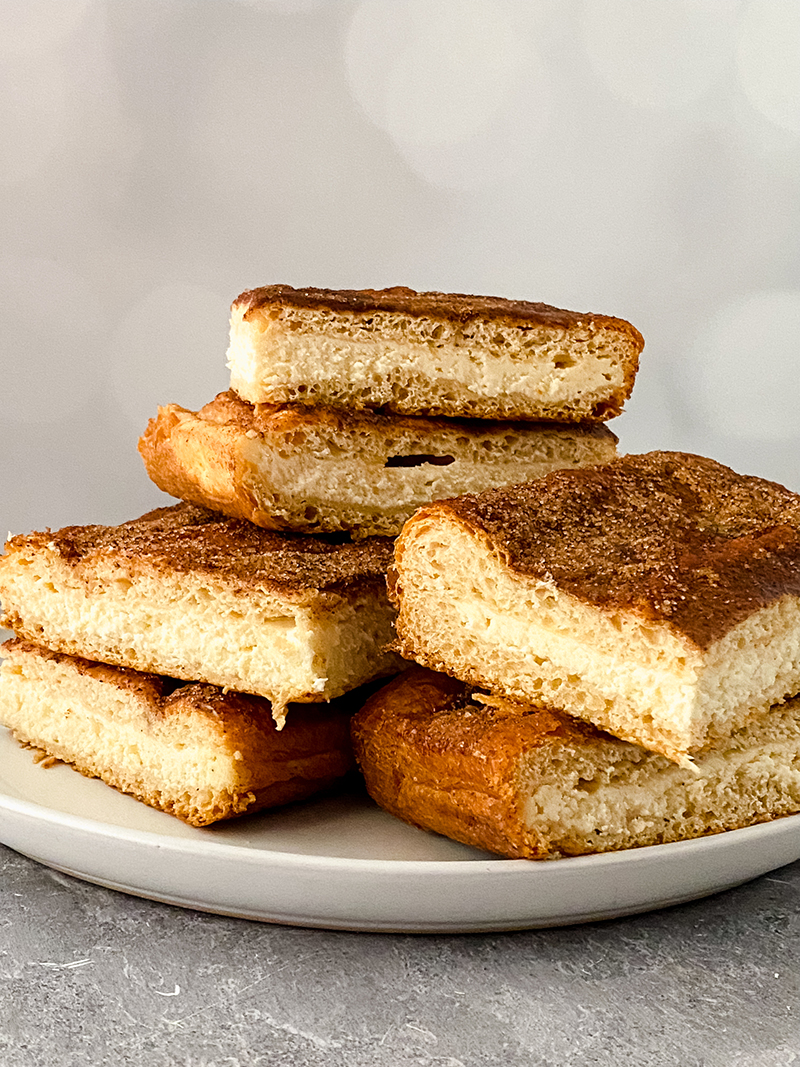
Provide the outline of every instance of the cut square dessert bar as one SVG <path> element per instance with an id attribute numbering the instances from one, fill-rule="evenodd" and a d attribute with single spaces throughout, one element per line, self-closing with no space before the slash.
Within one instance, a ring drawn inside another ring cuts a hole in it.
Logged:
<path id="1" fill-rule="evenodd" d="M 354 749 L 371 795 L 386 811 L 414 825 L 508 857 L 535 859 L 596 853 L 694 838 L 759 823 L 800 810 L 800 698 L 794 699 L 740 729 L 714 749 L 699 754 L 695 768 L 685 768 L 558 711 L 486 697 L 455 680 L 414 667 L 373 695 L 351 721 Z"/>
<path id="2" fill-rule="evenodd" d="M 403 287 L 375 290 L 335 290 L 272 285 L 242 293 L 232 305 L 228 359 L 231 389 L 248 402 L 324 404 L 354 408 L 380 408 L 397 413 L 507 419 L 542 419 L 564 421 L 603 421 L 619 414 L 632 389 L 644 341 L 629 322 L 608 316 L 562 310 L 544 304 L 493 297 L 416 291 Z"/>
<path id="3" fill-rule="evenodd" d="M 284 730 L 278 731 L 264 699 L 230 692 L 202 683 L 183 683 L 156 675 L 101 664 L 53 652 L 19 639 L 3 644 L 0 670 L 0 722 L 22 743 L 69 764 L 88 777 L 98 777 L 111 786 L 197 827 L 303 798 L 324 789 L 351 770 L 353 761 L 349 738 L 349 718 L 357 704 L 349 695 L 329 704 L 299 707 Z"/>
<path id="4" fill-rule="evenodd" d="M 507 696 L 565 710 L 623 738 L 681 761 L 800 691 L 800 497 L 776 483 L 738 474 L 711 459 L 681 453 L 653 452 L 579 470 L 555 472 L 536 482 L 438 502 L 422 508 L 407 522 L 397 544 L 389 591 L 399 609 L 397 649 L 407 658 Z"/>
<path id="5" fill-rule="evenodd" d="M 5 624 L 20 636 L 54 650 L 102 662 L 261 695 L 271 702 L 274 717 L 281 722 L 288 703 L 326 701 L 396 669 L 396 657 L 383 650 L 392 637 L 393 611 L 386 596 L 385 571 L 391 558 L 392 541 L 376 537 L 355 543 L 268 531 L 183 502 L 118 526 L 78 526 L 11 537 L 0 560 L 0 590 Z"/>
<path id="6" fill-rule="evenodd" d="M 616 437 L 603 425 L 440 419 L 347 411 L 324 406 L 250 404 L 227 391 L 195 413 L 176 405 L 162 406 L 138 444 L 149 475 L 162 490 L 180 498 L 268 528 L 315 533 L 350 530 L 354 537 L 397 534 L 414 509 L 432 500 L 536 478 L 552 470 L 604 461 L 616 456 Z"/>

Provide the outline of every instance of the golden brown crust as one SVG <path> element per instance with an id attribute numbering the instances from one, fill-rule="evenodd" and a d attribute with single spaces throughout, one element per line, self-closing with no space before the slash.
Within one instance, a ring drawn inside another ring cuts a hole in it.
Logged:
<path id="1" fill-rule="evenodd" d="M 5 548 L 9 555 L 17 551 L 47 551 L 56 553 L 66 564 L 76 567 L 94 566 L 102 558 L 128 560 L 173 574 L 190 572 L 224 580 L 227 585 L 243 592 L 254 586 L 288 599 L 303 599 L 316 592 L 349 593 L 368 588 L 382 589 L 392 550 L 392 538 L 377 537 L 350 544 L 340 536 L 318 537 L 268 531 L 242 520 L 229 518 L 194 505 L 183 503 L 155 510 L 139 518 L 116 526 L 70 526 L 55 532 L 47 531 L 12 537 Z"/>
<path id="2" fill-rule="evenodd" d="M 386 413 L 367 409 L 355 410 L 323 404 L 309 406 L 296 403 L 248 403 L 229 390 L 220 393 L 196 413 L 198 418 L 216 425 L 234 428 L 239 432 L 251 431 L 261 436 L 281 436 L 299 430 L 323 428 L 358 434 L 378 434 L 391 436 L 400 431 L 410 431 L 424 438 L 437 431 L 454 431 L 467 437 L 482 437 L 491 432 L 511 432 L 516 429 L 527 435 L 537 430 L 553 432 L 554 422 L 545 420 L 527 420 L 523 421 L 434 417 Z M 594 423 L 570 423 L 570 432 L 579 431 L 598 440 L 617 440 L 616 436 L 606 425 Z M 168 405 L 164 410 L 187 411 L 177 405 Z"/>
<path id="3" fill-rule="evenodd" d="M 519 803 L 518 766 L 521 754 L 546 745 L 576 745 L 610 740 L 607 734 L 562 713 L 502 699 L 485 705 L 463 683 L 418 667 L 409 669 L 374 695 L 352 719 L 351 734 L 356 757 L 371 796 L 383 809 L 413 825 L 438 832 L 469 845 L 516 858 L 541 858 L 549 854 L 549 844 L 525 826 Z"/>
<path id="4" fill-rule="evenodd" d="M 243 312 L 245 319 L 253 312 L 272 307 L 291 307 L 359 314 L 372 311 L 400 312 L 408 315 L 461 323 L 477 318 L 518 325 L 538 325 L 567 328 L 591 322 L 596 325 L 612 326 L 627 334 L 640 351 L 644 344 L 641 334 L 628 322 L 618 318 L 590 313 L 580 313 L 553 307 L 544 303 L 487 296 L 436 292 L 419 292 L 407 287 L 398 286 L 379 290 L 335 290 L 320 288 L 297 289 L 287 285 L 278 284 L 245 291 L 234 300 L 233 307 Z"/>
<path id="5" fill-rule="evenodd" d="M 485 542 L 519 575 L 550 582 L 581 600 L 607 611 L 624 610 L 671 628 L 704 649 L 760 608 L 773 604 L 784 595 L 800 596 L 800 497 L 776 483 L 741 475 L 710 459 L 675 451 L 624 456 L 607 464 L 552 473 L 533 483 L 438 502 L 419 510 L 406 527 L 447 513 Z M 402 553 L 402 535 L 396 550 Z"/>
<path id="6" fill-rule="evenodd" d="M 595 462 L 614 453 L 616 437 L 605 425 L 430 418 L 348 410 L 324 405 L 249 403 L 227 390 L 195 413 L 176 404 L 161 406 L 139 441 L 139 450 L 150 478 L 161 490 L 183 500 L 252 522 L 265 529 L 314 533 L 349 530 L 358 539 L 377 534 L 395 534 L 418 505 L 435 498 L 464 490 L 540 474 L 545 456 L 552 455 L 551 469 L 563 454 L 565 462 Z M 402 506 L 407 467 L 427 463 L 445 466 L 455 462 L 459 473 L 449 491 L 419 490 Z M 349 485 L 341 484 L 349 476 L 343 469 L 335 478 L 325 469 L 337 464 L 351 464 Z M 361 496 L 357 487 L 368 477 L 375 493 Z M 515 475 L 504 473 L 509 460 L 516 461 Z M 473 461 L 476 451 L 488 461 L 481 466 Z M 292 480 L 292 471 L 300 475 L 301 491 Z"/>
<path id="7" fill-rule="evenodd" d="M 376 693 L 352 719 L 351 730 L 355 754 L 372 797 L 385 810 L 411 824 L 511 858 L 544 859 L 611 851 L 700 837 L 773 819 L 800 810 L 800 698 L 772 708 L 771 714 L 742 729 L 726 743 L 699 755 L 696 768 L 679 768 L 663 758 L 560 713 L 476 692 L 463 684 L 415 667 Z"/>
<path id="8" fill-rule="evenodd" d="M 161 490 L 181 500 L 214 510 L 233 518 L 252 521 L 258 509 L 253 495 L 243 483 L 239 450 L 242 428 L 238 419 L 224 420 L 218 407 L 213 407 L 208 418 L 196 418 L 193 413 L 177 405 L 159 406 L 157 418 L 150 420 L 137 446 L 150 478 Z M 267 522 L 258 522 L 265 529 L 282 528 Z"/>
<path id="9" fill-rule="evenodd" d="M 268 700 L 202 683 L 185 683 L 158 675 L 108 665 L 53 651 L 17 637 L 2 644 L 2 656 L 18 664 L 34 661 L 34 672 L 41 670 L 39 664 L 49 661 L 63 669 L 61 685 L 70 687 L 75 676 L 99 683 L 98 705 L 107 700 L 109 708 L 114 706 L 110 694 L 116 689 L 123 697 L 134 698 L 141 735 L 157 736 L 165 765 L 173 758 L 172 747 L 190 742 L 205 748 L 209 762 L 236 766 L 238 786 L 233 790 L 213 790 L 201 782 L 187 780 L 182 788 L 159 783 L 160 768 L 117 765 L 105 755 L 102 740 L 93 748 L 71 748 L 66 740 L 70 729 L 48 731 L 49 708 L 41 706 L 33 729 L 12 721 L 6 722 L 19 740 L 70 764 L 87 777 L 98 777 L 111 786 L 195 826 L 206 826 L 214 822 L 311 796 L 349 772 L 354 765 L 349 739 L 349 717 L 362 698 L 360 691 L 323 705 L 303 706 L 294 710 L 291 723 L 279 731 L 275 725 Z M 71 692 L 70 717 L 80 718 L 82 691 L 76 687 Z M 33 691 L 34 680 L 25 699 L 46 703 L 48 696 Z M 116 725 L 111 712 L 103 729 L 111 739 Z M 88 710 L 95 717 L 98 706 Z"/>

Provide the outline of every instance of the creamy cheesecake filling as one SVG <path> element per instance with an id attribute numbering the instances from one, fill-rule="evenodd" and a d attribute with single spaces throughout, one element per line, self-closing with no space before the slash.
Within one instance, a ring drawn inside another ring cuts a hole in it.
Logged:
<path id="1" fill-rule="evenodd" d="M 316 449 L 290 454 L 258 442 L 249 442 L 242 452 L 246 465 L 242 481 L 260 509 L 268 515 L 274 513 L 289 521 L 299 512 L 307 520 L 313 519 L 312 508 L 321 516 L 336 515 L 344 526 L 357 526 L 363 514 L 386 516 L 380 526 L 388 533 L 395 533 L 404 518 L 428 501 L 540 477 L 556 467 L 578 465 L 579 454 L 576 448 L 553 446 L 545 456 L 523 448 L 520 455 L 503 460 L 491 455 L 479 463 L 475 454 L 456 458 L 446 465 L 423 461 L 415 465 L 387 465 L 386 461 L 360 458 L 355 454 L 343 455 L 330 447 L 326 456 Z M 594 456 L 586 445 L 582 462 L 601 461 L 613 456 L 613 447 L 603 442 L 594 449 Z"/>
<path id="2" fill-rule="evenodd" d="M 571 748 L 565 752 L 535 751 L 520 759 L 518 788 L 524 798 L 524 824 L 566 852 L 593 850 L 601 841 L 603 849 L 629 848 L 633 840 L 645 844 L 701 835 L 711 827 L 720 828 L 740 824 L 745 812 L 754 821 L 800 808 L 800 727 L 795 704 L 773 709 L 769 716 L 745 727 L 718 748 L 698 755 L 693 774 L 660 756 L 647 753 L 638 746 L 617 743 Z"/>
<path id="3" fill-rule="evenodd" d="M 262 592 L 239 597 L 221 585 L 189 573 L 174 582 L 165 582 L 162 575 L 150 575 L 99 566 L 88 576 L 80 576 L 54 556 L 39 555 L 27 562 L 19 557 L 6 563 L 4 608 L 18 634 L 58 651 L 190 681 L 198 679 L 239 691 L 257 694 L 271 701 L 276 722 L 284 722 L 287 703 L 328 700 L 391 668 L 394 659 L 381 651 L 391 639 L 392 610 L 380 598 L 364 596 L 348 600 L 334 595 L 291 607 Z M 25 605 L 17 614 L 15 604 Z"/>
<path id="4" fill-rule="evenodd" d="M 426 323 L 412 318 L 377 312 L 369 317 L 369 325 L 316 315 L 312 320 L 284 310 L 277 318 L 262 313 L 246 318 L 234 309 L 228 354 L 231 388 L 247 401 L 308 402 L 327 398 L 373 406 L 387 404 L 400 411 L 441 409 L 446 414 L 456 402 L 466 414 L 476 399 L 503 408 L 503 404 L 520 405 L 567 406 L 574 416 L 590 415 L 598 402 L 624 385 L 629 346 L 608 329 L 586 330 L 578 334 L 560 329 L 512 327 L 496 323 L 472 323 L 466 328 L 448 323 Z M 419 393 L 428 397 L 428 404 L 420 407 Z"/>
<path id="5" fill-rule="evenodd" d="M 283 345 L 280 356 L 270 353 L 268 358 L 255 350 L 243 355 L 237 348 L 230 364 L 232 389 L 251 403 L 272 402 L 354 401 L 365 406 L 390 405 L 394 410 L 414 412 L 420 410 L 449 412 L 457 402 L 462 412 L 468 414 L 475 406 L 476 397 L 489 403 L 500 412 L 505 405 L 515 408 L 538 407 L 545 415 L 549 406 L 566 405 L 575 414 L 591 415 L 594 407 L 609 391 L 621 387 L 625 378 L 620 365 L 603 356 L 585 356 L 581 362 L 562 368 L 542 353 L 541 361 L 522 369 L 516 360 L 483 352 L 471 362 L 466 374 L 463 369 L 463 353 L 458 349 L 436 348 L 435 353 L 410 345 L 385 346 L 353 341 L 342 347 L 334 339 L 314 337 L 306 346 L 293 341 Z M 423 394 L 429 398 L 427 402 L 414 399 Z M 320 363 L 325 367 L 325 375 L 320 374 Z M 577 390 L 581 393 L 579 402 L 574 398 Z"/>
<path id="6" fill-rule="evenodd" d="M 447 536 L 442 536 L 442 523 L 434 529 L 415 528 L 412 551 L 401 548 L 399 567 L 403 589 L 398 627 L 400 649 L 427 665 L 524 700 L 559 708 L 683 763 L 689 754 L 718 737 L 723 737 L 772 704 L 794 694 L 800 682 L 800 607 L 789 596 L 749 617 L 704 652 L 663 625 L 651 624 L 619 611 L 604 612 L 558 589 L 555 584 L 517 577 L 488 550 L 476 557 L 475 542 L 457 523 L 446 522 Z"/>

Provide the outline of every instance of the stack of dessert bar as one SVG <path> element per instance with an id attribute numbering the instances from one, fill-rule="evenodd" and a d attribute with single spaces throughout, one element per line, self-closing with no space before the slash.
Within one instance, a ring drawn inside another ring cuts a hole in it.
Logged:
<path id="1" fill-rule="evenodd" d="M 651 452 L 580 470 L 554 472 L 536 482 L 433 503 L 415 512 L 398 539 L 389 579 L 391 596 L 398 608 L 396 649 L 418 665 L 371 698 L 352 723 L 356 753 L 371 794 L 386 810 L 417 825 L 508 856 L 535 858 L 598 852 L 685 839 L 748 825 L 800 811 L 800 497 L 775 483 L 739 474 L 712 460 L 683 453 Z"/>
<path id="2" fill-rule="evenodd" d="M 116 527 L 82 526 L 12 537 L 0 562 L 0 590 L 5 622 L 17 636 L 6 644 L 0 684 L 0 720 L 23 743 L 198 826 L 308 795 L 345 774 L 354 765 L 348 730 L 350 714 L 364 701 L 359 687 L 397 671 L 403 661 L 387 648 L 394 636 L 385 576 L 392 557 L 393 537 L 418 506 L 442 497 L 536 478 L 554 469 L 576 468 L 614 458 L 617 439 L 601 423 L 619 412 L 632 387 L 643 339 L 623 320 L 559 311 L 544 305 L 405 290 L 337 292 L 276 286 L 243 294 L 232 306 L 230 388 L 197 413 L 172 405 L 161 409 L 139 444 L 152 480 L 182 501 Z"/>
<path id="3" fill-rule="evenodd" d="M 173 404 L 162 408 L 139 442 L 149 476 L 167 493 L 271 529 L 324 533 L 347 530 L 354 538 L 396 534 L 416 508 L 433 500 L 533 479 L 558 468 L 578 467 L 614 458 L 617 438 L 602 424 L 619 413 L 632 388 L 644 340 L 628 322 L 603 316 L 578 314 L 532 303 L 394 288 L 380 291 L 338 291 L 271 286 L 243 293 L 232 305 L 229 388 L 196 413 Z"/>

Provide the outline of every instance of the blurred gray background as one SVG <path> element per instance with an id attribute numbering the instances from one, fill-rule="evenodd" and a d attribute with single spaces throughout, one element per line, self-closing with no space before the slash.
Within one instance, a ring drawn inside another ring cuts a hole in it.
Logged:
<path id="1" fill-rule="evenodd" d="M 160 402 L 199 407 L 227 385 L 228 305 L 245 288 L 271 283 L 355 288 L 393 285 L 509 296 L 626 317 L 647 339 L 637 384 L 625 415 L 612 423 L 624 451 L 675 448 L 699 452 L 800 489 L 798 383 L 800 364 L 800 4 L 793 0 L 13 0 L 0 5 L 0 336 L 2 340 L 0 501 L 2 534 L 71 523 L 122 521 L 169 500 L 147 482 L 136 441 Z"/>

